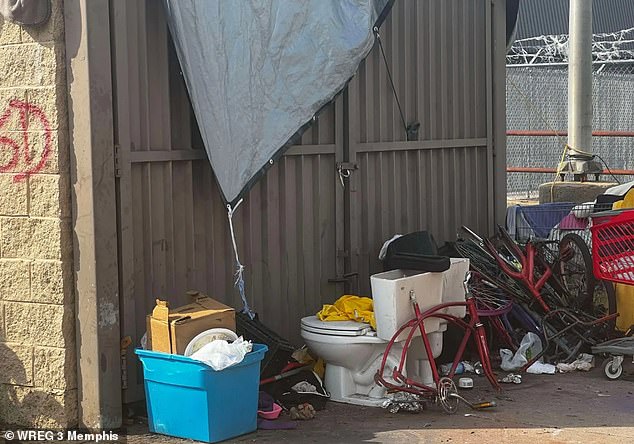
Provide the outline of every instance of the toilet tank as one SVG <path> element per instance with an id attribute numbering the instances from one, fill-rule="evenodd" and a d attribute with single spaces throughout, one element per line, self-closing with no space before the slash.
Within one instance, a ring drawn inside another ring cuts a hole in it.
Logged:
<path id="1" fill-rule="evenodd" d="M 442 301 L 443 303 L 452 302 L 465 302 L 465 293 L 463 283 L 466 275 L 469 270 L 469 259 L 463 258 L 450 258 L 451 264 L 449 269 L 441 273 L 443 277 L 443 292 Z M 463 306 L 459 307 L 452 307 L 442 310 L 446 313 L 457 317 L 462 318 L 466 315 L 466 307 Z"/>
<path id="2" fill-rule="evenodd" d="M 441 303 L 443 295 L 443 273 L 430 273 L 398 269 L 376 274 L 371 276 L 372 295 L 374 306 L 374 311 L 377 327 L 377 336 L 382 339 L 389 340 L 403 324 L 414 318 L 415 314 L 410 297 L 411 292 L 415 297 L 421 310 L 424 311 Z M 432 317 L 424 322 L 426 332 L 431 333 L 439 330 L 440 320 Z M 406 330 L 399 336 L 398 340 L 404 340 L 410 330 Z M 420 336 L 418 329 L 414 336 Z"/>

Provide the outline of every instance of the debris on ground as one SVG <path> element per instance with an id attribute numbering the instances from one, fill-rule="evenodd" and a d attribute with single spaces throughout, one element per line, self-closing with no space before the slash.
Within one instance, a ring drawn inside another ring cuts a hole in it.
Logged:
<path id="1" fill-rule="evenodd" d="M 290 415 L 291 419 L 296 420 L 310 420 L 315 418 L 316 414 L 315 408 L 311 404 L 307 403 L 304 403 L 290 409 Z"/>
<path id="2" fill-rule="evenodd" d="M 522 376 L 523 375 L 510 373 L 501 379 L 500 378 L 500 382 L 505 383 L 521 384 L 522 380 Z"/>
<path id="3" fill-rule="evenodd" d="M 582 353 L 576 360 L 569 364 L 563 363 L 558 363 L 556 367 L 560 373 L 565 373 L 577 370 L 582 371 L 590 371 L 594 366 L 594 356 L 586 353 Z"/>

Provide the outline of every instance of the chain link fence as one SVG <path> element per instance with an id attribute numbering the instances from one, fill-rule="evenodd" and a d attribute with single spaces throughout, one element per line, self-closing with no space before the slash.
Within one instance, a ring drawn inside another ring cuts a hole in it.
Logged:
<path id="1" fill-rule="evenodd" d="M 568 69 L 565 63 L 549 63 L 530 65 L 507 65 L 506 103 L 507 107 L 507 130 L 565 131 L 567 127 L 567 87 Z M 594 63 L 593 84 L 593 131 L 634 131 L 634 61 Z M 531 136 L 507 136 L 507 167 L 557 168 L 562 156 L 567 137 Z M 610 169 L 634 170 L 634 137 L 593 137 L 593 152 L 600 156 Z M 535 199 L 538 194 L 538 186 L 542 183 L 552 181 L 556 175 L 552 173 L 509 172 L 507 176 L 508 199 Z M 620 182 L 634 180 L 634 176 L 616 176 Z M 609 176 L 601 176 L 602 180 L 615 180 Z"/>

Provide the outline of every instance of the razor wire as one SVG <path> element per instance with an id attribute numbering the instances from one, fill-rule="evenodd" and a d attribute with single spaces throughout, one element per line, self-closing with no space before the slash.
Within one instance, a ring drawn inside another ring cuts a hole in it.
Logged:
<path id="1" fill-rule="evenodd" d="M 507 65 L 528 65 L 558 63 L 567 63 L 569 54 L 569 35 L 563 34 L 559 35 L 546 35 L 516 40 L 507 55 Z M 634 60 L 634 27 L 616 32 L 593 35 L 592 52 L 593 61 L 597 62 L 604 61 Z"/>

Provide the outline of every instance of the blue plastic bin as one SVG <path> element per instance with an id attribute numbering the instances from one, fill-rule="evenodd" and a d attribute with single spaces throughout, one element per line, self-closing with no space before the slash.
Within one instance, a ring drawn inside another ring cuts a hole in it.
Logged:
<path id="1" fill-rule="evenodd" d="M 267 349 L 265 345 L 253 343 L 253 351 L 247 354 L 241 363 L 217 372 L 204 363 L 183 356 L 139 349 L 135 350 L 143 366 L 149 428 L 151 432 L 177 437 L 209 442 L 217 442 L 255 431 L 257 427 L 257 414 L 259 386 L 260 363 Z"/>

